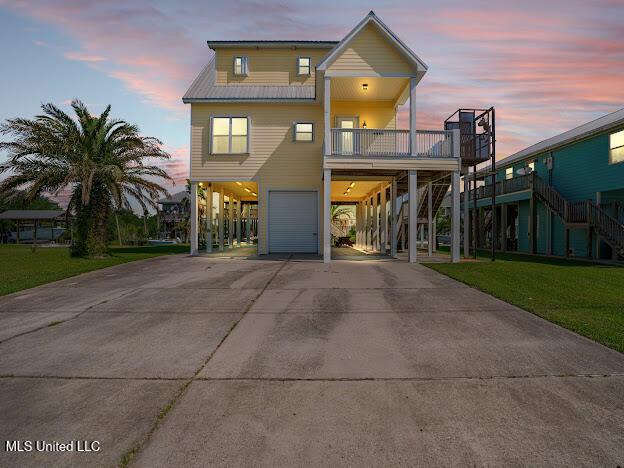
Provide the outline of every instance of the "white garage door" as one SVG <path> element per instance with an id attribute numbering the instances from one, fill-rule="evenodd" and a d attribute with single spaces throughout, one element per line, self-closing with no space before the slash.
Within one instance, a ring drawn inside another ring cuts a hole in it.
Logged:
<path id="1" fill-rule="evenodd" d="M 283 252 L 318 253 L 318 197 L 317 192 L 309 191 L 269 191 L 269 218 L 268 222 L 269 234 L 269 252 L 274 253 Z"/>

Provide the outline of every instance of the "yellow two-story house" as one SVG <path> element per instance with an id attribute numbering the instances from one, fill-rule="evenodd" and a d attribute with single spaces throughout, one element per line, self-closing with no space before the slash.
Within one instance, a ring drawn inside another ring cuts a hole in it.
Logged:
<path id="1" fill-rule="evenodd" d="M 459 138 L 455 130 L 416 130 L 417 87 L 428 68 L 372 11 L 342 41 L 208 41 L 214 55 L 182 98 L 191 108 L 190 174 L 191 188 L 191 254 L 198 254 L 202 242 L 207 251 L 249 243 L 257 246 L 258 254 L 293 252 L 317 253 L 330 262 L 332 241 L 332 205 L 355 205 L 356 248 L 396 256 L 399 247 L 407 248 L 409 261 L 417 261 L 418 227 L 427 226 L 431 254 L 435 211 L 450 186 L 453 194 L 452 261 L 459 260 Z M 397 108 L 409 102 L 409 129 L 397 129 Z"/>

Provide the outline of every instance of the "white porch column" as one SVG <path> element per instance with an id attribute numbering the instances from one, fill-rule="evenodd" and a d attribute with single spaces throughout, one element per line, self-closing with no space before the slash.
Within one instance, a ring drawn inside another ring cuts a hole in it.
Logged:
<path id="1" fill-rule="evenodd" d="M 190 213 L 190 255 L 197 255 L 198 251 L 198 214 L 199 212 L 198 207 L 197 186 L 197 182 L 191 182 L 191 192 L 190 196 L 191 200 Z"/>
<path id="2" fill-rule="evenodd" d="M 212 184 L 208 184 L 207 188 L 205 190 L 206 212 L 206 252 L 212 252 L 213 242 L 213 228 L 212 230 L 213 222 L 212 224 L 213 216 L 213 189 Z"/>
<path id="3" fill-rule="evenodd" d="M 470 255 L 470 221 L 469 208 L 470 200 L 469 196 L 470 178 L 470 173 L 468 168 L 464 178 L 464 188 L 463 227 L 463 252 L 464 258 L 468 258 Z"/>
<path id="4" fill-rule="evenodd" d="M 355 244 L 356 248 L 360 248 L 361 236 L 361 203 L 357 203 L 356 206 L 356 242 Z"/>
<path id="5" fill-rule="evenodd" d="M 432 217 L 433 219 L 433 187 L 432 182 L 428 182 L 428 222 L 427 226 L 428 242 L 428 256 L 432 257 L 433 251 L 433 232 L 432 228 L 433 222 Z"/>
<path id="6" fill-rule="evenodd" d="M 380 215 L 381 219 L 380 234 L 380 253 L 385 254 L 387 245 L 388 222 L 387 211 L 387 200 L 386 193 L 387 187 L 384 182 L 382 185 L 380 199 Z"/>
<path id="7" fill-rule="evenodd" d="M 323 185 L 324 189 L 323 194 L 323 259 L 324 263 L 329 263 L 331 260 L 331 231 L 330 227 L 331 221 L 330 217 L 331 205 L 331 169 L 323 169 Z M 328 81 L 326 78 L 326 88 Z"/>
<path id="8" fill-rule="evenodd" d="M 459 179 L 460 175 L 458 170 L 452 172 L 452 202 L 451 243 L 451 261 L 456 264 L 460 259 L 460 189 Z"/>
<path id="9" fill-rule="evenodd" d="M 408 181 L 409 201 L 408 234 L 409 238 L 408 243 L 408 254 L 409 262 L 417 262 L 417 229 L 418 201 L 417 178 L 417 170 L 409 170 Z"/>
<path id="10" fill-rule="evenodd" d="M 379 251 L 380 241 L 379 216 L 379 210 L 378 193 L 375 191 L 373 194 L 372 215 L 372 219 L 373 225 L 372 223 L 373 239 L 372 237 L 373 242 L 372 249 L 375 251 Z"/>
<path id="11" fill-rule="evenodd" d="M 225 203 L 224 198 L 225 198 L 224 194 L 224 190 L 222 187 L 219 194 L 219 224 L 218 228 L 219 240 L 219 251 L 224 251 L 224 217 Z"/>
<path id="12" fill-rule="evenodd" d="M 242 207 L 241 200 L 239 199 L 237 200 L 236 215 L 236 232 L 237 246 L 241 246 L 242 237 L 241 228 Z"/>
<path id="13" fill-rule="evenodd" d="M 456 128 L 453 132 L 453 156 L 458 160 L 458 166 L 456 170 L 452 172 L 452 206 L 451 243 L 451 262 L 456 263 L 460 261 L 460 182 L 460 169 L 461 165 L 460 158 L 460 130 Z M 492 242 L 496 242 L 494 238 Z"/>
<path id="14" fill-rule="evenodd" d="M 228 215 L 228 245 L 230 248 L 233 247 L 233 242 L 234 220 L 234 202 L 233 195 L 230 193 L 228 197 L 229 212 Z"/>
<path id="15" fill-rule="evenodd" d="M 246 238 L 247 244 L 251 244 L 251 223 L 252 219 L 251 214 L 251 204 L 247 202 L 246 207 L 246 214 L 247 218 L 246 227 Z"/>
<path id="16" fill-rule="evenodd" d="M 416 123 L 416 88 L 417 82 L 416 78 L 410 78 L 410 101 L 409 108 L 410 130 L 410 147 L 411 155 L 413 156 L 417 155 L 417 146 Z"/>
<path id="17" fill-rule="evenodd" d="M 436 252 L 437 250 L 437 217 L 434 217 L 433 222 L 433 239 L 432 244 L 433 252 Z"/>
<path id="18" fill-rule="evenodd" d="M 363 203 L 363 227 L 362 225 L 363 231 L 363 249 L 368 251 L 369 229 L 368 231 L 369 215 L 369 211 L 368 207 L 369 199 L 367 198 Z"/>
<path id="19" fill-rule="evenodd" d="M 329 77 L 325 76 L 324 79 L 324 142 L 325 154 L 327 155 L 331 154 L 331 98 L 330 94 L 331 84 Z"/>
<path id="20" fill-rule="evenodd" d="M 397 223 L 397 216 L 398 216 L 396 207 L 397 203 L 397 187 L 396 178 L 393 177 L 391 185 L 390 205 L 391 227 L 391 240 L 390 244 L 391 254 L 392 257 L 396 257 L 397 253 L 397 238 L 398 234 Z"/>

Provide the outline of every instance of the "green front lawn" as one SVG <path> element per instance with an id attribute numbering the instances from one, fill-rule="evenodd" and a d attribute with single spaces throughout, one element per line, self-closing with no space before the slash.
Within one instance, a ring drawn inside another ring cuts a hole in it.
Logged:
<path id="1" fill-rule="evenodd" d="M 112 248 L 110 257 L 99 259 L 71 258 L 67 248 L 55 247 L 39 247 L 35 251 L 28 245 L 0 245 L 0 296 L 90 271 L 133 261 L 140 260 L 162 255 L 181 253 L 186 253 L 190 250 L 186 245 L 174 245 L 147 247 L 118 247 Z"/>
<path id="2" fill-rule="evenodd" d="M 516 254 L 498 254 L 496 262 L 491 262 L 486 256 L 480 257 L 479 261 L 454 264 L 427 264 L 428 267 L 533 313 L 537 315 L 619 351 L 624 353 L 624 268 L 618 267 Z"/>

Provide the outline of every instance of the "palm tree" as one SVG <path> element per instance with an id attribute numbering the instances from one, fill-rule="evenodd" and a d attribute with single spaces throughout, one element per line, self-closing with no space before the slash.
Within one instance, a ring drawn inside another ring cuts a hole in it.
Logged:
<path id="1" fill-rule="evenodd" d="M 100 115 L 92 115 L 81 101 L 75 99 L 71 104 L 76 116 L 76 120 L 53 104 L 42 104 L 43 113 L 32 120 L 21 118 L 10 119 L 0 126 L 0 134 L 13 136 L 13 141 L 0 142 L 0 149 L 9 152 L 9 161 L 0 166 L 0 173 L 8 172 L 12 173 L 0 185 L 0 194 L 18 188 L 24 188 L 27 198 L 33 199 L 46 191 L 55 195 L 64 190 L 69 190 L 70 194 L 68 209 L 75 212 L 77 225 L 75 242 L 71 254 L 79 256 L 101 256 L 107 253 L 107 222 L 112 210 L 123 208 L 130 209 L 130 201 L 134 200 L 144 211 L 149 206 L 156 206 L 155 200 L 169 193 L 152 178 L 171 180 L 165 171 L 149 161 L 155 159 L 166 160 L 171 156 L 161 149 L 161 142 L 155 138 L 140 136 L 138 127 L 121 120 L 109 118 L 110 106 Z"/>

